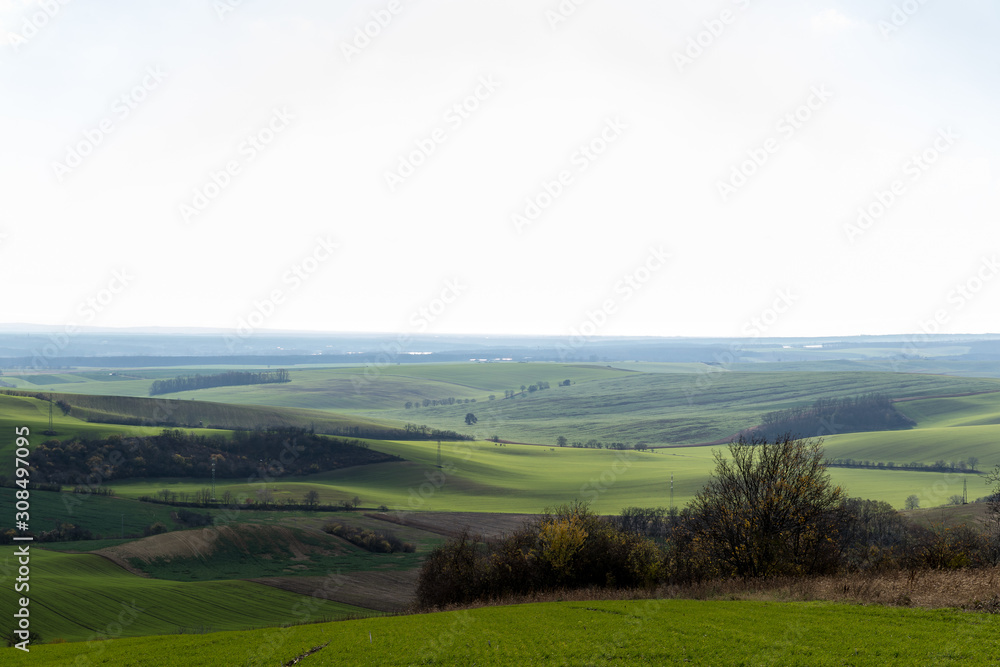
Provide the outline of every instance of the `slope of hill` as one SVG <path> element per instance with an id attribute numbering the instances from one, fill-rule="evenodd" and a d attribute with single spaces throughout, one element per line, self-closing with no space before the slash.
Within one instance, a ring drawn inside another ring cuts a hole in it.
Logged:
<path id="1" fill-rule="evenodd" d="M 231 630 L 280 625 L 295 620 L 328 620 L 372 613 L 368 610 L 312 598 L 245 581 L 187 582 L 162 581 L 135 576 L 100 556 L 58 553 L 31 549 L 31 628 L 49 641 L 59 638 L 71 641 L 108 637 L 132 637 L 146 635 Z M 5 609 L 15 609 L 16 592 L 6 585 L 0 592 L 0 604 Z M 13 560 L 14 546 L 0 547 L 0 553 L 8 564 Z"/>

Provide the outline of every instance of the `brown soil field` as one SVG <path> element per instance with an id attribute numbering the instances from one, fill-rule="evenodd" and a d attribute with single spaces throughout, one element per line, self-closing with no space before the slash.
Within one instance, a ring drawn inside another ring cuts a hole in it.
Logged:
<path id="1" fill-rule="evenodd" d="M 536 519 L 539 515 L 529 514 L 517 514 L 462 512 L 412 512 L 396 511 L 394 512 L 372 512 L 365 515 L 369 517 L 404 526 L 414 527 L 448 537 L 456 537 L 466 530 L 473 535 L 479 535 L 488 539 L 494 539 L 519 529 L 524 523 Z"/>
<path id="2" fill-rule="evenodd" d="M 404 570 L 358 572 L 334 575 L 332 587 L 325 577 L 276 577 L 252 579 L 250 581 L 275 587 L 297 593 L 380 611 L 394 613 L 406 611 L 412 607 L 420 570 Z"/>

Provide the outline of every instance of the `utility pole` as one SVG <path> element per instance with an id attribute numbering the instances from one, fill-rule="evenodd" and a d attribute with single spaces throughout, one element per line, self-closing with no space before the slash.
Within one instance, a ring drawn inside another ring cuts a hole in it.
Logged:
<path id="1" fill-rule="evenodd" d="M 439 469 L 443 467 L 442 464 L 441 446 L 441 442 L 439 439 L 437 442 L 437 466 Z"/>
<path id="2" fill-rule="evenodd" d="M 967 495 L 967 478 L 963 478 L 963 505 L 968 504 Z"/>
<path id="3" fill-rule="evenodd" d="M 216 469 L 216 461 L 213 457 L 212 462 L 212 495 L 211 499 L 214 503 L 216 500 L 216 477 L 215 473 Z"/>
<path id="4" fill-rule="evenodd" d="M 671 472 L 670 485 L 670 500 L 669 507 L 672 514 L 674 506 L 674 476 Z"/>

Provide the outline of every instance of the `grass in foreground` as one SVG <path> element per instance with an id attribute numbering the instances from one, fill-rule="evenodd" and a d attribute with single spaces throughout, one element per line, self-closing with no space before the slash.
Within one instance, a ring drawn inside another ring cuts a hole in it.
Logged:
<path id="1" fill-rule="evenodd" d="M 955 611 L 853 606 L 829 603 L 713 602 L 682 600 L 646 600 L 638 601 L 563 602 L 520 605 L 400 617 L 363 619 L 355 621 L 193 637 L 156 637 L 120 640 L 99 644 L 36 646 L 30 656 L 33 665 L 66 665 L 83 655 L 91 665 L 284 665 L 318 647 L 324 646 L 300 662 L 305 665 L 410 665 L 414 664 L 493 665 L 553 664 L 634 665 L 698 664 L 715 665 L 994 665 L 1000 658 L 1000 617 Z"/>
<path id="2" fill-rule="evenodd" d="M 334 619 L 374 613 L 368 610 L 300 595 L 245 581 L 228 581 L 185 583 L 142 578 L 131 574 L 99 556 L 67 554 L 37 550 L 31 549 L 30 608 L 31 627 L 47 640 L 88 641 L 95 638 L 122 636 L 128 637 L 197 631 L 201 629 L 230 630 L 279 625 L 304 620 Z M 3 574 L 11 582 L 18 566 L 13 546 L 0 549 Z M 0 608 L 14 611 L 18 595 L 11 584 L 0 589 Z"/>

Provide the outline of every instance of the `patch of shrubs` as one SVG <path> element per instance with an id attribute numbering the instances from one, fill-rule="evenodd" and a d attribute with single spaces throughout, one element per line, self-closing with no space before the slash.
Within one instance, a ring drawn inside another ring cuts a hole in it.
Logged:
<path id="1" fill-rule="evenodd" d="M 168 527 L 162 522 L 157 521 L 144 528 L 143 533 L 145 537 L 162 534 L 170 531 Z"/>
<path id="2" fill-rule="evenodd" d="M 980 567 L 1000 563 L 1000 540 L 968 526 L 931 529 L 910 521 L 885 502 L 851 499 L 829 480 L 820 440 L 797 439 L 788 434 L 769 440 L 759 436 L 741 437 L 730 444 L 728 453 L 716 452 L 716 472 L 682 512 L 660 508 L 628 508 L 618 517 L 595 516 L 584 504 L 565 505 L 499 540 L 488 541 L 465 534 L 433 551 L 423 566 L 418 586 L 418 602 L 425 607 L 436 607 L 535 594 L 553 590 L 598 587 L 627 589 L 665 584 L 684 585 L 713 580 L 750 580 L 855 572 Z M 1000 465 L 988 479 L 1000 485 Z M 1000 506 L 992 505 L 993 517 L 1000 519 Z"/>
<path id="3" fill-rule="evenodd" d="M 328 533 L 344 539 L 361 548 L 374 553 L 385 553 L 389 554 L 398 552 L 413 553 L 416 545 L 402 540 L 395 534 L 387 531 L 364 529 L 337 523 L 332 523 L 324 526 L 324 531 Z"/>
<path id="4" fill-rule="evenodd" d="M 631 588 L 654 585 L 663 579 L 663 557 L 655 544 L 639 534 L 626 531 L 590 511 L 586 504 L 576 503 L 557 508 L 510 535 L 490 543 L 465 534 L 433 551 L 423 566 L 417 592 L 419 602 L 427 608 L 543 592 L 550 590 L 596 586 Z"/>
<path id="5" fill-rule="evenodd" d="M 212 515 L 208 513 L 203 514 L 186 509 L 181 509 L 176 512 L 176 521 L 186 527 L 196 527 L 212 525 L 213 521 Z"/>

